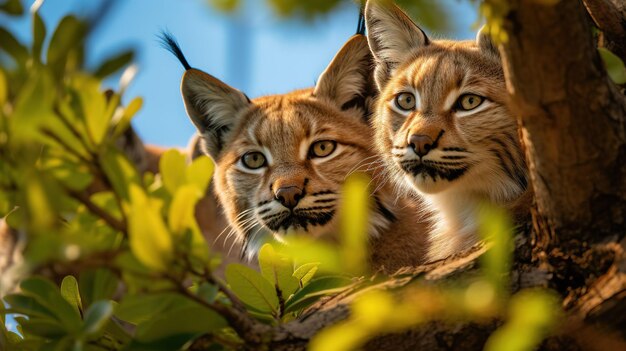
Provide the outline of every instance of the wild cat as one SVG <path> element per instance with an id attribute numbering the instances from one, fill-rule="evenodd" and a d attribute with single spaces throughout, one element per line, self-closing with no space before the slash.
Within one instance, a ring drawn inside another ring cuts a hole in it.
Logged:
<path id="1" fill-rule="evenodd" d="M 335 238 L 341 201 L 340 190 L 350 172 L 369 169 L 373 178 L 369 227 L 371 247 L 371 259 L 375 267 L 391 271 L 407 265 L 415 265 L 423 262 L 425 250 L 423 233 L 428 225 L 415 220 L 420 205 L 408 197 L 396 197 L 389 186 L 381 183 L 380 175 L 367 164 L 377 164 L 377 156 L 372 147 L 373 132 L 368 119 L 374 84 L 371 77 L 372 58 L 365 36 L 356 34 L 341 49 L 319 78 L 315 87 L 286 94 L 262 97 L 252 100 L 244 94 L 212 76 L 190 66 L 173 38 L 166 34 L 163 39 L 169 50 L 176 55 L 186 69 L 182 79 L 181 91 L 187 112 L 202 139 L 203 151 L 213 159 L 216 165 L 214 180 L 215 193 L 246 255 L 251 256 L 256 252 L 262 235 L 270 234 L 280 239 L 294 230 L 313 237 Z"/>
<path id="2" fill-rule="evenodd" d="M 487 34 L 479 34 L 476 41 L 431 40 L 401 9 L 389 2 L 371 0 L 367 3 L 365 12 L 368 42 L 375 60 L 375 81 L 380 91 L 373 120 L 377 147 L 396 183 L 401 185 L 407 192 L 418 192 L 432 213 L 434 225 L 429 240 L 429 259 L 438 259 L 470 247 L 478 241 L 477 230 L 479 214 L 483 203 L 488 202 L 510 210 L 516 216 L 526 216 L 532 197 L 528 184 L 528 173 L 523 150 L 519 141 L 516 120 L 507 106 L 508 98 L 503 71 L 498 50 Z"/>

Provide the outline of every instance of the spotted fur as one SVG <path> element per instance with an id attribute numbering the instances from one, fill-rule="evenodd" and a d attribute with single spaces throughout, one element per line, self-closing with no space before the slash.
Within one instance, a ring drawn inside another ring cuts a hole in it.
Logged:
<path id="1" fill-rule="evenodd" d="M 477 221 L 482 203 L 490 202 L 520 213 L 526 212 L 528 203 L 528 174 L 523 151 L 519 141 L 516 121 L 508 106 L 508 99 L 503 70 L 498 51 L 487 35 L 479 34 L 476 41 L 431 40 L 402 10 L 389 2 L 369 1 L 366 8 L 366 21 L 369 45 L 375 58 L 375 79 L 381 92 L 376 106 L 374 122 L 377 146 L 396 182 L 406 191 L 415 191 L 421 196 L 435 218 L 429 254 L 431 259 L 442 258 L 473 245 L 477 240 Z M 459 104 L 464 94 L 474 94 L 485 99 L 475 108 L 466 112 Z M 408 93 L 415 98 L 415 107 L 405 111 L 396 100 L 400 93 Z M 426 140 L 419 149 L 417 140 Z"/>

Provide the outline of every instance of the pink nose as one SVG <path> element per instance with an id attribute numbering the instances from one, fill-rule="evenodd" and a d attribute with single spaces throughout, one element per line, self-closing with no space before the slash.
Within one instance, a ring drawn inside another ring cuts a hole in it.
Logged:
<path id="1" fill-rule="evenodd" d="M 422 157 L 429 153 L 429 152 L 433 147 L 434 142 L 433 139 L 426 135 L 414 135 L 409 136 L 408 147 L 409 145 L 418 156 Z"/>
<path id="2" fill-rule="evenodd" d="M 295 208 L 301 198 L 303 194 L 303 190 L 296 186 L 289 186 L 285 187 L 278 188 L 275 192 L 275 198 L 284 206 L 290 209 Z"/>

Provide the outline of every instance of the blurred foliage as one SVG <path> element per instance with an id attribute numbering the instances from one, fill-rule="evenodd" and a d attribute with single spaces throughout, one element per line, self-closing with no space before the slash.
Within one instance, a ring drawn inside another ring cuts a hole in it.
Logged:
<path id="1" fill-rule="evenodd" d="M 199 157 L 189 164 L 182 153 L 173 149 L 161 156 L 159 174 L 140 174 L 130 160 L 116 146 L 116 140 L 124 134 L 142 103 L 138 97 L 123 105 L 123 94 L 135 71 L 132 51 L 115 54 L 92 70 L 85 67 L 85 45 L 91 22 L 72 16 L 64 17 L 56 28 L 49 29 L 36 11 L 31 12 L 32 45 L 23 45 L 8 29 L 0 27 L 0 217 L 5 217 L 8 224 L 26 235 L 25 262 L 32 275 L 20 277 L 19 290 L 3 297 L 0 307 L 0 350 L 188 350 L 199 338 L 210 335 L 208 350 L 235 350 L 247 341 L 232 322 L 234 310 L 267 325 L 278 325 L 309 315 L 330 296 L 357 293 L 349 319 L 321 332 L 310 345 L 312 350 L 353 350 L 376 335 L 403 330 L 433 320 L 507 320 L 487 343 L 488 350 L 530 350 L 548 334 L 558 317 L 558 300 L 546 291 L 525 291 L 510 297 L 507 292 L 512 236 L 511 224 L 499 211 L 484 210 L 482 232 L 492 249 L 483 257 L 481 276 L 437 288 L 417 281 L 402 289 L 380 289 L 389 278 L 371 274 L 367 261 L 367 211 L 371 205 L 368 188 L 369 179 L 359 173 L 348 178 L 344 186 L 339 246 L 296 235 L 285 243 L 266 243 L 258 252 L 259 271 L 237 264 L 227 265 L 224 281 L 213 273 L 222 260 L 209 250 L 194 215 L 194 207 L 208 188 L 214 165 L 208 157 Z M 124 69 L 118 91 L 103 91 L 101 81 Z M 20 15 L 24 10 L 19 1 L 9 0 L 0 5 L 4 15 Z M 275 1 L 288 15 L 307 8 L 300 2 Z M 17 332 L 6 330 L 5 315 L 13 315 L 18 324 Z M 235 1 L 219 1 L 225 7 L 237 5 Z M 330 2 L 319 2 L 322 10 Z"/>
<path id="2" fill-rule="evenodd" d="M 355 3 L 355 15 L 354 19 L 355 29 L 357 21 L 358 15 L 357 8 L 366 1 L 356 0 L 265 0 L 274 11 L 278 15 L 282 17 L 297 17 L 309 19 L 326 14 L 336 9 L 343 4 Z M 420 25 L 437 32 L 450 32 L 453 28 L 453 23 L 449 21 L 449 14 L 446 5 L 437 0 L 398 0 L 395 2 L 411 15 Z M 227 12 L 232 12 L 237 10 L 249 0 L 208 0 L 209 4 L 220 10 Z"/>

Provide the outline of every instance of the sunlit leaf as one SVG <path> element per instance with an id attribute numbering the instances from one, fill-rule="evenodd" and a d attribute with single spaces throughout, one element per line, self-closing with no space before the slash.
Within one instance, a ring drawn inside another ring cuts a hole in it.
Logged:
<path id="1" fill-rule="evenodd" d="M 71 305 L 78 314 L 81 314 L 82 304 L 77 281 L 74 277 L 70 275 L 65 277 L 62 282 L 60 290 L 61 294 L 66 301 Z"/>
<path id="2" fill-rule="evenodd" d="M 175 149 L 170 149 L 161 156 L 159 163 L 159 167 L 164 186 L 171 194 L 175 194 L 176 190 L 185 183 L 185 173 L 186 163 L 185 156 L 179 151 Z"/>
<path id="3" fill-rule="evenodd" d="M 40 135 L 42 123 L 48 119 L 54 119 L 53 108 L 52 110 L 55 97 L 55 90 L 52 78 L 48 71 L 33 69 L 29 74 L 29 78 L 25 84 L 21 89 L 16 100 L 13 118 L 19 123 L 13 123 L 13 128 L 12 132 L 15 139 L 24 142 L 31 140 Z M 31 102 L 37 101 L 36 105 Z"/>
<path id="4" fill-rule="evenodd" d="M 560 312 L 558 300 L 554 294 L 544 290 L 526 290 L 518 293 L 511 299 L 509 315 L 507 322 L 490 336 L 485 346 L 485 351 L 528 351 L 535 350 L 541 342 L 548 334 L 558 320 Z"/>
<path id="5" fill-rule="evenodd" d="M 293 274 L 293 277 L 297 279 L 301 288 L 308 284 L 308 283 L 315 275 L 319 266 L 319 262 L 309 263 L 304 264 L 296 269 Z"/>
<path id="6" fill-rule="evenodd" d="M 188 183 L 195 185 L 198 190 L 204 193 L 208 187 L 209 183 L 214 171 L 214 165 L 212 160 L 207 156 L 203 155 L 194 159 L 191 164 L 187 167 L 186 172 L 186 179 Z"/>
<path id="7" fill-rule="evenodd" d="M 107 148 L 106 152 L 102 156 L 102 167 L 115 192 L 123 199 L 127 201 L 129 200 L 129 186 L 139 184 L 139 177 L 135 168 L 121 152 L 114 148 Z"/>
<path id="8" fill-rule="evenodd" d="M 319 332 L 308 346 L 308 350 L 313 351 L 349 351 L 356 350 L 355 346 L 360 345 L 370 336 L 369 331 L 356 324 L 350 323 L 339 323 Z"/>
<path id="9" fill-rule="evenodd" d="M 370 198 L 368 188 L 370 181 L 369 177 L 361 173 L 355 173 L 348 177 L 343 187 L 343 196 L 341 216 L 340 220 L 341 224 L 342 243 L 341 247 L 342 253 L 342 259 L 345 271 L 350 272 L 356 275 L 362 273 L 366 270 L 367 264 L 368 226 L 368 216 Z"/>
<path id="10" fill-rule="evenodd" d="M 302 263 L 319 262 L 319 270 L 325 272 L 345 272 L 345 268 L 342 264 L 342 258 L 337 248 L 330 244 L 305 236 L 294 236 L 286 239 L 286 244 L 278 246 L 274 249 L 281 254 L 290 258 L 297 263 Z"/>
<path id="11" fill-rule="evenodd" d="M 114 127 L 113 132 L 113 138 L 116 138 L 120 136 L 130 127 L 131 121 L 136 114 L 142 107 L 143 101 L 141 98 L 135 98 L 125 107 L 119 115 L 115 114 L 113 118 Z"/>
<path id="12" fill-rule="evenodd" d="M 237 264 L 229 264 L 226 269 L 226 278 L 229 285 L 232 290 L 236 295 L 240 299 L 245 303 L 258 310 L 264 312 L 276 312 L 279 302 L 274 287 L 260 274 L 254 270 L 243 265 Z"/>
<path id="13" fill-rule="evenodd" d="M 339 276 L 329 276 L 315 279 L 308 283 L 305 287 L 294 294 L 286 305 L 285 312 L 294 312 L 300 310 L 309 306 L 324 296 L 327 296 L 342 291 L 345 286 L 349 285 L 352 281 L 348 278 Z"/>
<path id="14" fill-rule="evenodd" d="M 481 257 L 483 271 L 488 281 L 494 285 L 500 292 L 504 292 L 506 285 L 506 278 L 509 272 L 511 264 L 511 255 L 513 251 L 513 244 L 512 240 L 513 232 L 513 227 L 508 214 L 503 209 L 485 204 L 481 208 L 479 215 L 479 233 L 484 240 L 492 244 L 491 248 Z"/>
<path id="15" fill-rule="evenodd" d="M 621 59 L 610 51 L 604 48 L 597 48 L 604 63 L 608 74 L 614 83 L 619 84 L 626 84 L 626 68 L 624 64 Z"/>
<path id="16" fill-rule="evenodd" d="M 222 11 L 230 12 L 236 10 L 240 5 L 240 0 L 209 0 L 212 5 L 218 9 Z"/>
<path id="17" fill-rule="evenodd" d="M 293 262 L 288 259 L 277 254 L 271 244 L 265 244 L 260 250 L 258 256 L 259 264 L 263 277 L 274 285 L 281 294 L 282 298 L 285 300 L 299 288 L 299 281 L 293 275 L 294 271 L 293 266 Z"/>
<path id="18" fill-rule="evenodd" d="M 151 205 L 145 192 L 138 185 L 132 185 L 130 189 L 131 195 L 131 208 L 129 216 L 129 226 L 130 246 L 133 253 L 144 265 L 158 271 L 166 271 L 173 256 L 173 244 L 172 239 L 163 220 L 160 215 L 159 209 Z"/>
<path id="19" fill-rule="evenodd" d="M 3 69 L 0 68 L 0 108 L 3 106 L 7 99 L 8 93 L 8 89 L 7 78 L 5 73 Z"/>
<path id="20" fill-rule="evenodd" d="M 107 114 L 107 102 L 103 93 L 100 89 L 100 82 L 92 78 L 82 76 L 74 80 L 74 84 L 79 96 L 81 105 L 85 118 L 88 131 L 94 144 L 99 145 L 102 141 L 106 133 L 112 113 Z"/>
<path id="21" fill-rule="evenodd" d="M 196 187 L 189 185 L 184 185 L 177 189 L 170 206 L 168 218 L 169 227 L 172 233 L 182 235 L 186 229 L 197 227 L 195 219 L 195 205 L 203 195 Z"/>

